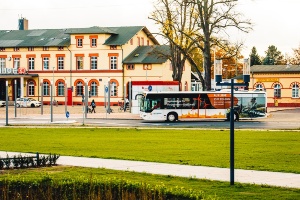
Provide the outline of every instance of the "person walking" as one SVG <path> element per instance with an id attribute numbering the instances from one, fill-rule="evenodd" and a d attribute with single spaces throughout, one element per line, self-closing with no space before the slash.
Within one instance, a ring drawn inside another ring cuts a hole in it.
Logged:
<path id="1" fill-rule="evenodd" d="M 94 113 L 92 112 L 97 113 L 95 112 L 96 104 L 94 100 L 94 98 L 91 103 L 92 110 L 91 113 Z"/>

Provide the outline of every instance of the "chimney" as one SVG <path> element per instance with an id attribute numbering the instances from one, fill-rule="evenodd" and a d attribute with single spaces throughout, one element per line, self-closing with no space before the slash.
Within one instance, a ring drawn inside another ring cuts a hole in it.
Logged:
<path id="1" fill-rule="evenodd" d="M 22 18 L 19 19 L 19 30 L 28 30 L 28 20 L 22 17 Z"/>

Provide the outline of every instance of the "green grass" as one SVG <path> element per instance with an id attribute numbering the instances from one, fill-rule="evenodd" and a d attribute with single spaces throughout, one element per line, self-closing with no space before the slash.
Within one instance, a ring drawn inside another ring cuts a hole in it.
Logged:
<path id="1" fill-rule="evenodd" d="M 207 130 L 185 129 L 153 129 L 91 128 L 0 128 L 0 150 L 5 151 L 55 153 L 63 155 L 110 158 L 158 162 L 208 166 L 225 167 L 229 168 L 229 130 Z M 292 131 L 266 131 L 240 130 L 235 132 L 235 168 L 300 173 L 300 133 Z"/>
<path id="2" fill-rule="evenodd" d="M 18 177 L 22 179 L 30 179 L 34 180 L 49 176 L 53 179 L 75 179 L 79 178 L 86 179 L 96 179 L 100 178 L 111 179 L 115 178 L 125 180 L 136 183 L 146 183 L 153 186 L 158 185 L 163 185 L 169 188 L 179 187 L 180 188 L 191 189 L 195 191 L 203 191 L 205 195 L 205 199 L 225 199 L 239 200 L 268 199 L 266 200 L 279 199 L 292 200 L 300 198 L 300 189 L 295 189 L 254 185 L 237 183 L 233 186 L 230 186 L 228 182 L 224 182 L 204 180 L 189 178 L 183 178 L 168 176 L 163 176 L 140 173 L 136 173 L 125 171 L 118 171 L 103 169 L 81 168 L 57 166 L 59 167 L 44 168 L 24 170 L 9 170 L 1 172 L 0 179 L 11 177 Z"/>

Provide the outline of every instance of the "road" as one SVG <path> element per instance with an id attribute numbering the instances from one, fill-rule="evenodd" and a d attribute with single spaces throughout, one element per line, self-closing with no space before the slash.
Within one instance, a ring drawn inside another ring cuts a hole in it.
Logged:
<path id="1" fill-rule="evenodd" d="M 49 106 L 42 109 L 44 109 L 43 115 L 41 115 L 41 108 L 25 108 L 17 109 L 17 117 L 15 117 L 14 108 L 9 106 L 9 113 L 8 124 L 11 125 L 64 125 L 83 125 L 81 124 L 100 127 L 171 127 L 178 127 L 212 129 L 229 129 L 230 127 L 229 122 L 222 120 L 200 120 L 180 121 L 172 123 L 162 121 L 160 122 L 151 122 L 140 119 L 138 115 L 131 114 L 128 112 L 106 114 L 103 109 L 99 108 L 97 113 L 89 114 L 84 118 L 81 106 L 70 108 L 70 118 L 67 119 L 65 113 L 64 115 L 65 108 L 64 106 L 58 107 L 54 107 L 53 121 L 51 123 L 51 118 L 49 112 Z M 242 120 L 234 123 L 235 129 L 270 129 L 268 130 L 277 129 L 300 129 L 300 116 L 299 114 L 300 108 L 287 109 L 276 109 L 276 112 L 272 111 L 267 118 L 262 119 Z M 0 117 L 0 126 L 6 126 L 5 107 L 0 109 L 1 114 Z M 117 108 L 113 109 L 117 111 Z"/>

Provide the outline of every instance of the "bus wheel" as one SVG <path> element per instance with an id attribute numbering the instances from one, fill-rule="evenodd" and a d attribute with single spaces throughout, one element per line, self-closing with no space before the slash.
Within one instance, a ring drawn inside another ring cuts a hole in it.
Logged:
<path id="1" fill-rule="evenodd" d="M 169 113 L 167 116 L 167 121 L 171 122 L 175 122 L 177 119 L 177 114 L 175 113 Z"/>

